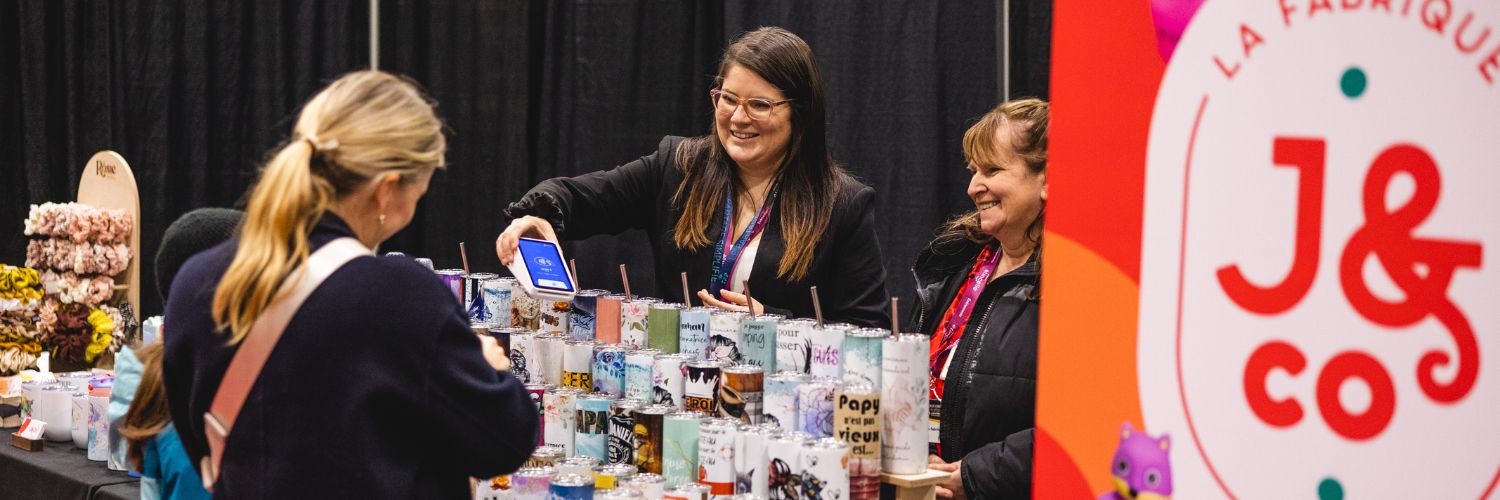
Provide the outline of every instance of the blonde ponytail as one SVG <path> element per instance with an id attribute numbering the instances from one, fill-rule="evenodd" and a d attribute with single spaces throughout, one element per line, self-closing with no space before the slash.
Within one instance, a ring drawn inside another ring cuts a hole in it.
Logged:
<path id="1" fill-rule="evenodd" d="M 363 71 L 344 76 L 310 100 L 300 114 L 294 135 L 267 163 L 249 201 L 234 258 L 215 292 L 212 313 L 218 329 L 230 331 L 229 345 L 238 343 L 275 299 L 274 295 L 293 270 L 305 262 L 310 252 L 309 235 L 337 199 L 375 176 L 396 172 L 408 182 L 424 171 L 442 167 L 446 146 L 441 124 L 429 102 L 413 84 L 385 72 Z"/>

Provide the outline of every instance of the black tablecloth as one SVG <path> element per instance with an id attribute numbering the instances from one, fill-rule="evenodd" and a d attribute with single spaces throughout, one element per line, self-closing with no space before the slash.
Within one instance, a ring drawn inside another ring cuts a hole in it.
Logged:
<path id="1" fill-rule="evenodd" d="M 103 486 L 97 489 L 93 498 L 99 500 L 138 500 L 140 497 L 140 487 L 138 482 L 130 482 Z"/>
<path id="2" fill-rule="evenodd" d="M 108 470 L 104 462 L 88 461 L 85 450 L 78 449 L 70 442 L 47 442 L 42 451 L 30 452 L 15 448 L 10 443 L 12 428 L 0 432 L 3 441 L 0 445 L 0 497 L 8 499 L 23 499 L 46 500 L 54 499 L 87 500 L 95 498 L 105 486 L 117 485 L 108 489 L 113 498 L 126 498 L 133 500 L 139 498 L 138 480 L 124 472 Z"/>

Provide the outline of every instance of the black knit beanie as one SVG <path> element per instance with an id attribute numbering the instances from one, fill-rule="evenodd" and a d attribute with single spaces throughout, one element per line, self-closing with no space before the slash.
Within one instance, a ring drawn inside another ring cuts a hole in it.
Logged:
<path id="1" fill-rule="evenodd" d="M 243 211 L 224 208 L 202 208 L 186 213 L 175 221 L 166 229 L 155 257 L 157 291 L 165 304 L 172 282 L 182 265 L 192 256 L 227 240 L 231 237 L 243 218 Z"/>

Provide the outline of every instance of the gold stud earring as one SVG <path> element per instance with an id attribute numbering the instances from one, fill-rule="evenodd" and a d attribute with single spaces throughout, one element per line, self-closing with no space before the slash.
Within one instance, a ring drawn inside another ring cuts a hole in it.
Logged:
<path id="1" fill-rule="evenodd" d="M 382 213 L 383 214 L 379 214 L 378 219 L 378 224 L 383 225 L 385 221 L 386 217 L 386 215 Z"/>

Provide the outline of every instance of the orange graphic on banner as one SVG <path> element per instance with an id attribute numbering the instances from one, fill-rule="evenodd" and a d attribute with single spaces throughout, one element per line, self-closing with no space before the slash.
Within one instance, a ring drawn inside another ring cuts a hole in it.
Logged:
<path id="1" fill-rule="evenodd" d="M 1045 484 L 1081 474 L 1087 479 L 1089 491 L 1112 490 L 1109 466 L 1117 444 L 1115 436 L 1122 422 L 1142 422 L 1138 390 L 1134 376 L 1098 376 L 1102 374 L 1136 374 L 1136 333 L 1139 291 L 1137 284 L 1102 256 L 1062 235 L 1049 232 L 1045 235 L 1046 254 L 1042 288 L 1047 295 L 1042 304 L 1042 333 L 1039 346 L 1038 381 L 1047 387 L 1037 395 L 1038 442 L 1045 431 L 1074 465 L 1074 470 L 1066 470 L 1067 460 L 1050 457 L 1039 442 L 1035 451 L 1035 484 Z"/>
<path id="2" fill-rule="evenodd" d="M 1037 420 L 1034 455 L 1034 492 L 1038 498 L 1092 498 L 1097 492 L 1113 490 L 1110 468 L 1122 422 L 1143 422 L 1135 376 L 1142 219 L 1146 149 L 1154 101 L 1165 65 L 1158 55 L 1151 12 L 1146 2 L 1092 2 L 1057 0 L 1054 5 L 1051 88 L 1052 108 L 1048 214 L 1043 255 L 1043 294 L 1039 346 Z"/>

